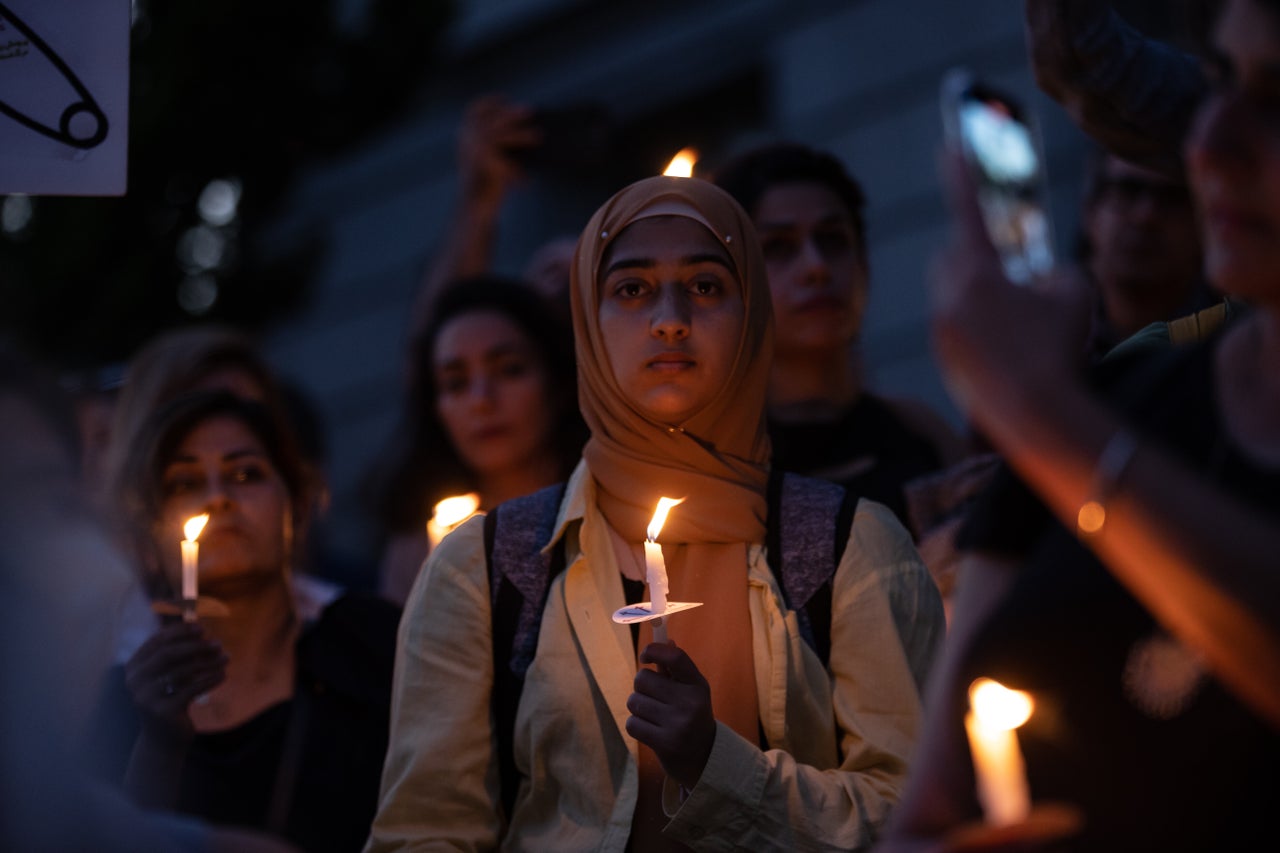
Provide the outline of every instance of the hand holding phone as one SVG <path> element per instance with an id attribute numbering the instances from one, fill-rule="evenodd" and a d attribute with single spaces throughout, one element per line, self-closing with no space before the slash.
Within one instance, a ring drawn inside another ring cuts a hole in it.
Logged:
<path id="1" fill-rule="evenodd" d="M 1043 159 L 1036 130 L 1023 105 L 1016 98 L 976 79 L 967 69 L 954 69 L 944 77 L 941 95 L 944 128 L 949 142 L 961 151 L 976 185 L 977 199 L 989 237 L 999 254 L 1007 277 L 1017 284 L 1028 284 L 1050 271 L 1054 263 Z"/>

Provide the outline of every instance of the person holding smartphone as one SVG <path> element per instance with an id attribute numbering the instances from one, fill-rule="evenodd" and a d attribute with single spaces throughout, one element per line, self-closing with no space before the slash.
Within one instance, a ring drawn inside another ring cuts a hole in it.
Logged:
<path id="1" fill-rule="evenodd" d="M 1274 556 L 1280 543 L 1280 281 L 1280 149 L 1273 68 L 1280 59 L 1280 1 L 1228 0 L 1215 27 L 1214 93 L 1201 106 L 1186 147 L 1192 191 L 1200 208 L 1208 277 L 1223 293 L 1249 301 L 1253 309 L 1213 339 L 1190 347 L 1161 350 L 1109 378 L 1079 373 L 1072 318 L 1081 306 L 1066 288 L 1013 286 L 1005 279 L 973 197 L 973 182 L 957 157 L 948 159 L 949 188 L 958 221 L 955 243 L 936 265 L 935 341 L 943 367 L 966 410 L 1004 456 L 1009 470 L 974 509 L 959 540 L 969 553 L 946 654 L 926 697 L 928 720 L 907 791 L 882 850 L 1047 849 L 1069 837 L 1070 850 L 1248 850 L 1273 833 L 1271 811 L 1280 789 L 1274 770 L 1280 751 L 1280 584 Z M 1000 828 L 984 821 L 964 723 L 969 687 L 982 676 L 1031 694 L 1036 708 L 1017 734 L 1032 806 L 1022 818 Z"/>

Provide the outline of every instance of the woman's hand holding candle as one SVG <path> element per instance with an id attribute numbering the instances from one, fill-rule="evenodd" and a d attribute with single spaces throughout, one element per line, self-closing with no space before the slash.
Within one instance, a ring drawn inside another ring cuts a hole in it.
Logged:
<path id="1" fill-rule="evenodd" d="M 620 624 L 632 624 L 640 622 L 653 622 L 654 641 L 661 643 L 667 643 L 664 615 L 701 606 L 701 602 L 670 602 L 666 599 L 669 592 L 668 578 L 662 548 L 656 540 L 662 528 L 670 508 L 682 503 L 683 499 L 676 500 L 664 497 L 660 499 L 657 509 L 647 530 L 647 540 L 643 543 L 645 559 L 645 578 L 651 601 L 624 606 L 613 613 L 612 620 Z"/>
<path id="2" fill-rule="evenodd" d="M 125 664 L 125 683 L 136 707 L 141 711 L 144 729 L 156 734 L 186 737 L 193 733 L 188 710 L 190 704 L 225 681 L 227 658 L 220 644 L 208 638 L 200 625 L 175 622 L 164 626 L 144 642 Z"/>
<path id="3" fill-rule="evenodd" d="M 654 642 L 641 651 L 640 664 L 656 664 L 657 670 L 642 667 L 637 673 L 627 707 L 631 714 L 626 723 L 627 733 L 652 749 L 657 756 L 666 774 L 689 790 L 696 785 L 711 753 L 716 735 L 716 722 L 712 708 L 710 687 L 693 660 L 673 643 Z"/>

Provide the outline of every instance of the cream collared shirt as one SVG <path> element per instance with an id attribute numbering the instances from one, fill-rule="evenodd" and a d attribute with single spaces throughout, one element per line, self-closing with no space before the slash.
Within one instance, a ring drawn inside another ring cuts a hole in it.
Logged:
<path id="1" fill-rule="evenodd" d="M 535 657 L 527 674 L 516 718 L 515 759 L 523 778 L 509 826 L 500 818 L 498 767 L 489 714 L 493 664 L 489 590 L 481 518 L 470 519 L 432 552 L 410 596 L 402 619 L 393 693 L 392 728 L 378 811 L 366 850 L 625 850 L 638 791 L 637 746 L 625 732 L 626 704 L 637 668 L 630 630 L 610 617 L 625 601 L 608 529 L 593 500 L 593 481 L 582 464 L 569 482 L 557 522 L 556 537 L 564 537 L 567 567 L 550 585 Z M 759 715 L 770 749 L 764 750 L 720 724 L 708 764 L 693 791 L 666 798 L 670 820 L 664 834 L 699 850 L 856 850 L 869 848 L 901 792 L 921 717 L 919 690 L 945 631 L 941 600 L 906 531 L 885 507 L 861 500 L 833 585 L 830 673 L 801 639 L 794 612 L 785 611 L 761 546 L 748 548 L 749 596 Z"/>

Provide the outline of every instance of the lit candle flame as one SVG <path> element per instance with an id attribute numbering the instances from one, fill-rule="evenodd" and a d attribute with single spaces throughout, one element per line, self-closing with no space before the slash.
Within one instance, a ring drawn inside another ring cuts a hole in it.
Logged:
<path id="1" fill-rule="evenodd" d="M 185 540 L 194 542 L 199 536 L 205 527 L 209 519 L 209 515 L 206 513 L 190 518 L 184 525 Z"/>
<path id="2" fill-rule="evenodd" d="M 431 517 L 426 524 L 426 530 L 429 548 L 434 549 L 446 536 L 479 510 L 479 495 L 471 493 L 445 498 L 436 504 Z"/>
<path id="3" fill-rule="evenodd" d="M 698 158 L 698 152 L 693 148 L 683 148 L 674 156 L 664 171 L 664 176 L 687 177 L 692 177 L 694 167 Z"/>
<path id="4" fill-rule="evenodd" d="M 992 679 L 980 678 L 971 683 L 969 694 L 971 707 L 979 723 L 985 728 L 993 730 L 1013 730 L 1024 724 L 1030 717 L 1034 709 L 1033 700 L 1028 693 L 1007 688 Z"/>
<path id="5" fill-rule="evenodd" d="M 671 508 L 683 503 L 684 499 L 674 499 L 662 497 L 659 501 L 652 519 L 647 529 L 647 541 L 656 542 Z"/>
<path id="6" fill-rule="evenodd" d="M 1031 797 L 1023 757 L 1019 747 L 1016 729 L 1028 720 L 1033 710 L 1033 701 L 1027 693 L 1010 689 L 988 678 L 979 678 L 972 683 L 969 690 L 970 710 L 966 713 L 964 722 L 974 769 L 977 798 L 982 807 L 985 823 L 994 826 L 1010 826 L 1026 821 L 1031 809 Z"/>
<path id="7" fill-rule="evenodd" d="M 445 498 L 436 504 L 433 511 L 433 519 L 441 528 L 448 529 L 456 526 L 474 514 L 479 506 L 479 498 L 477 494 L 469 494 Z"/>

